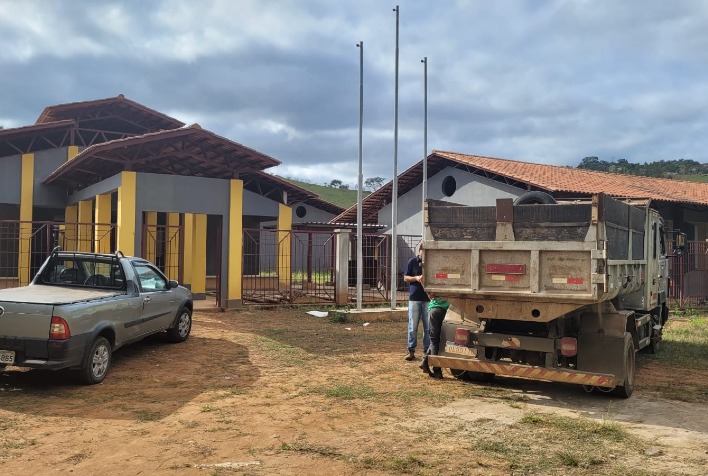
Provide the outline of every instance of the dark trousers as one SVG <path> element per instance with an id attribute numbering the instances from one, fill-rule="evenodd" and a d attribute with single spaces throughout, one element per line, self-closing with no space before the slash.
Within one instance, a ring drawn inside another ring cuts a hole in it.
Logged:
<path id="1" fill-rule="evenodd" d="M 447 309 L 437 307 L 430 310 L 429 313 L 430 345 L 425 355 L 437 355 L 439 351 L 442 326 L 447 310 Z"/>

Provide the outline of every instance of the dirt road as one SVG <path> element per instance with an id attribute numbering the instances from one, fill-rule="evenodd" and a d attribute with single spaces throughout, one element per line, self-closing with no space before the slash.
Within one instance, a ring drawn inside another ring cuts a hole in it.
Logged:
<path id="1" fill-rule="evenodd" d="M 584 392 L 575 386 L 499 378 L 489 385 L 457 381 L 448 374 L 442 382 L 423 376 L 416 364 L 403 361 L 405 322 L 334 323 L 325 318 L 313 318 L 298 310 L 196 313 L 192 337 L 185 343 L 175 345 L 153 338 L 115 352 L 113 368 L 103 384 L 86 387 L 69 382 L 67 373 L 10 370 L 0 374 L 0 473 L 4 476 L 44 474 L 110 475 L 345 474 L 705 474 L 708 463 L 708 404 L 668 400 L 648 390 L 647 379 L 671 379 L 675 370 L 640 358 L 637 388 L 632 399 L 624 400 Z M 708 385 L 708 369 L 690 373 L 695 385 Z"/>

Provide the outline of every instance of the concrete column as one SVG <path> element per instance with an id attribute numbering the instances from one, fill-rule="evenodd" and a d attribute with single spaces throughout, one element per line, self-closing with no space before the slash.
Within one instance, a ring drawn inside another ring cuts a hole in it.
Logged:
<path id="1" fill-rule="evenodd" d="M 78 222 L 78 205 L 70 205 L 65 208 L 64 242 L 61 245 L 64 250 L 72 251 L 76 251 L 77 244 L 78 230 L 76 223 Z"/>
<path id="2" fill-rule="evenodd" d="M 348 277 L 350 241 L 350 230 L 346 229 L 334 229 L 336 250 L 335 255 L 335 305 L 348 305 Z"/>
<path id="3" fill-rule="evenodd" d="M 180 237 L 180 213 L 167 213 L 166 243 L 165 272 L 170 279 L 179 280 Z"/>
<path id="4" fill-rule="evenodd" d="M 291 271 L 291 249 L 292 237 L 291 233 L 292 227 L 292 208 L 283 204 L 279 204 L 279 213 L 277 222 L 278 236 L 278 270 L 279 289 L 286 290 L 290 287 L 292 278 Z"/>
<path id="5" fill-rule="evenodd" d="M 206 299 L 206 273 L 207 221 L 207 215 L 203 214 L 194 214 L 194 221 L 193 232 L 191 289 L 194 299 Z"/>
<path id="6" fill-rule="evenodd" d="M 193 266 L 194 227 L 194 214 L 190 213 L 184 213 L 184 234 L 183 232 L 184 239 L 184 244 L 183 248 L 184 252 L 183 257 L 183 266 L 182 281 L 183 285 L 191 289 Z"/>
<path id="7" fill-rule="evenodd" d="M 121 185 L 118 189 L 117 218 L 118 233 L 117 234 L 117 249 L 121 251 L 127 256 L 135 256 L 135 235 L 136 231 L 135 227 L 136 199 L 136 172 L 130 171 L 123 171 L 121 174 Z"/>
<path id="8" fill-rule="evenodd" d="M 34 175 L 34 154 L 22 154 L 20 214 L 18 253 L 18 285 L 23 286 L 28 284 L 33 276 L 30 276 L 31 248 L 32 223 L 33 215 L 33 197 Z"/>
<path id="9" fill-rule="evenodd" d="M 145 221 L 146 233 L 144 237 L 145 242 L 144 242 L 143 246 L 145 250 L 145 256 L 142 256 L 153 264 L 156 260 L 156 249 L 157 227 L 157 212 L 149 211 L 151 212 L 145 212 Z"/>
<path id="10" fill-rule="evenodd" d="M 228 239 L 227 255 L 228 269 L 226 299 L 222 299 L 222 307 L 228 308 L 240 306 L 242 298 L 243 256 L 243 181 L 238 179 L 231 179 L 230 184 L 229 230 Z"/>
<path id="11" fill-rule="evenodd" d="M 110 244 L 111 246 L 111 227 L 110 223 L 111 217 L 111 193 L 106 194 L 97 195 L 95 200 L 94 229 L 94 248 L 96 253 L 111 253 Z"/>
<path id="12" fill-rule="evenodd" d="M 68 160 L 72 160 L 79 153 L 78 146 L 68 146 L 67 151 L 67 158 Z"/>
<path id="13" fill-rule="evenodd" d="M 83 200 L 78 203 L 78 236 L 77 251 L 92 252 L 93 230 L 93 200 Z"/>

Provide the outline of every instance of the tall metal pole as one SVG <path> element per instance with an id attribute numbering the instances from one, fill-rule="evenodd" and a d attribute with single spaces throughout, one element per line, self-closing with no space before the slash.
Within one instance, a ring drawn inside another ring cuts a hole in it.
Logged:
<path id="1" fill-rule="evenodd" d="M 424 144 L 423 167 L 422 196 L 421 220 L 422 228 L 421 235 L 423 240 L 425 237 L 425 203 L 427 199 L 427 181 L 428 177 L 427 164 L 427 137 L 428 115 L 428 100 L 427 95 L 428 91 L 427 78 L 427 57 L 424 57 L 421 61 L 424 65 Z"/>
<path id="2" fill-rule="evenodd" d="M 360 94 L 359 109 L 359 167 L 357 195 L 357 269 L 356 292 L 356 300 L 357 310 L 362 310 L 363 270 L 363 210 L 362 212 L 363 186 L 363 57 L 364 45 L 362 40 L 357 45 L 360 50 L 360 85 L 359 90 Z"/>
<path id="3" fill-rule="evenodd" d="M 394 111 L 394 163 L 392 193 L 392 221 L 391 244 L 391 270 L 390 274 L 391 288 L 391 310 L 396 308 L 397 281 L 398 277 L 397 268 L 397 206 L 398 185 L 397 166 L 398 144 L 398 93 L 399 59 L 399 18 L 400 10 L 398 4 L 393 10 L 396 14 L 395 64 L 395 88 Z"/>

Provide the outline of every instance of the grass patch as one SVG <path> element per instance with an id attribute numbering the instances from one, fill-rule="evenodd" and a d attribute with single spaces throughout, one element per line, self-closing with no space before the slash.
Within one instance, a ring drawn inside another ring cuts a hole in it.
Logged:
<path id="1" fill-rule="evenodd" d="M 644 441 L 632 436 L 617 422 L 600 421 L 560 416 L 542 413 L 528 413 L 516 423 L 508 427 L 503 433 L 484 438 L 477 438 L 472 448 L 475 458 L 482 461 L 486 458 L 505 461 L 512 474 L 610 474 L 625 474 L 626 468 L 620 467 L 610 455 L 619 455 L 641 451 L 647 445 Z M 475 434 L 476 430 L 469 430 Z"/>
<path id="2" fill-rule="evenodd" d="M 690 314 L 683 316 L 674 316 L 668 322 L 663 332 L 663 338 L 660 349 L 655 358 L 673 365 L 687 368 L 704 369 L 708 368 L 708 312 L 699 314 Z"/>
<path id="3" fill-rule="evenodd" d="M 343 384 L 330 387 L 316 387 L 310 390 L 310 393 L 323 395 L 327 397 L 345 400 L 368 399 L 377 395 L 377 392 L 373 388 L 362 385 L 351 385 Z"/>

